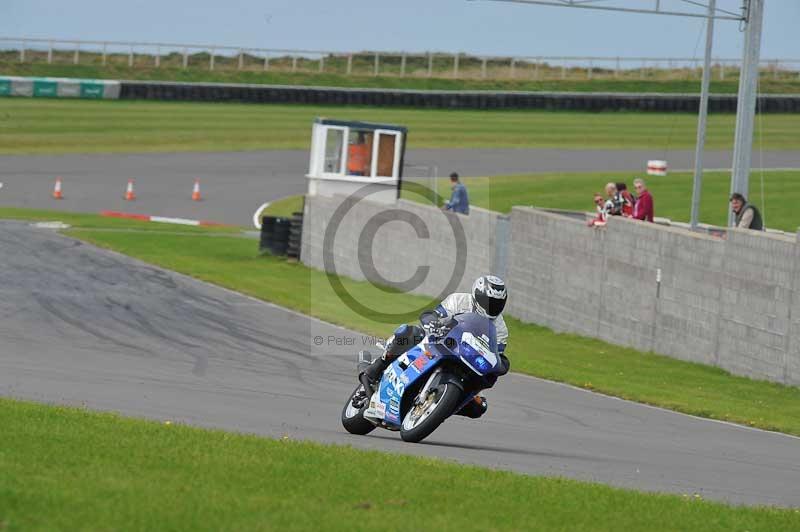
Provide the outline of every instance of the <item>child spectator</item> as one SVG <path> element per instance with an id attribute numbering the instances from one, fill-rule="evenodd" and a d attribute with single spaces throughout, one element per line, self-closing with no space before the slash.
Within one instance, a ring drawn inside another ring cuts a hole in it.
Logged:
<path id="1" fill-rule="evenodd" d="M 595 193 L 593 198 L 596 208 L 597 214 L 595 218 L 589 221 L 587 225 L 591 227 L 594 226 L 600 226 L 605 225 L 607 217 L 606 202 L 601 194 Z"/>

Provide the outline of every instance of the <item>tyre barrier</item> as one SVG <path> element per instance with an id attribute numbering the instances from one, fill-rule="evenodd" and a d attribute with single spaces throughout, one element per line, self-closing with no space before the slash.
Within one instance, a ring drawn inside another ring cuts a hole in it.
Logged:
<path id="1" fill-rule="evenodd" d="M 269 253 L 276 256 L 286 256 L 289 243 L 291 220 L 283 217 L 265 216 L 262 219 L 262 227 L 260 236 L 259 249 L 261 253 Z"/>
<path id="2" fill-rule="evenodd" d="M 120 99 L 134 99 L 180 101 L 266 103 L 283 103 L 376 106 L 393 106 L 446 109 L 527 109 L 593 111 L 697 112 L 699 105 L 699 94 L 627 93 L 506 92 L 470 91 L 434 91 L 387 89 L 364 89 L 236 84 L 131 81 L 121 81 Z M 761 95 L 758 99 L 758 111 L 773 113 L 800 113 L 800 95 Z M 736 112 L 737 95 L 711 95 L 709 99 L 709 112 L 715 113 Z"/>
<path id="3" fill-rule="evenodd" d="M 302 238 L 303 212 L 294 212 L 292 217 L 290 219 L 290 226 L 288 243 L 287 254 L 288 258 L 299 260 L 301 247 Z"/>

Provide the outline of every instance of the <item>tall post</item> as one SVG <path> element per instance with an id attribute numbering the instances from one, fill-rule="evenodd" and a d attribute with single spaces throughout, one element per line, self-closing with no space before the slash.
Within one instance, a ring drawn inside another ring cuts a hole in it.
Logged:
<path id="1" fill-rule="evenodd" d="M 20 63 L 24 63 L 25 61 L 25 55 L 26 41 L 22 40 L 24 41 L 21 41 L 21 46 L 19 54 L 19 59 Z"/>
<path id="2" fill-rule="evenodd" d="M 53 60 L 53 42 L 52 40 L 48 42 L 48 47 L 47 62 L 48 64 L 52 64 Z"/>
<path id="3" fill-rule="evenodd" d="M 349 54 L 347 58 L 347 62 L 346 73 L 348 76 L 351 75 L 352 71 L 353 58 L 352 54 Z"/>
<path id="4" fill-rule="evenodd" d="M 738 192 L 748 198 L 749 188 L 749 175 L 751 164 L 751 155 L 753 140 L 753 128 L 757 97 L 757 85 L 759 73 L 759 66 L 764 0 L 749 0 L 745 32 L 745 39 L 737 102 L 737 110 L 731 182 L 731 193 Z M 734 220 L 733 214 L 729 209 L 728 224 L 732 224 Z"/>
<path id="5" fill-rule="evenodd" d="M 406 71 L 406 66 L 407 58 L 406 53 L 402 53 L 401 58 L 400 76 L 404 78 Z"/>
<path id="6" fill-rule="evenodd" d="M 102 66 L 106 66 L 107 64 L 107 43 L 103 42 L 102 53 Z"/>
<path id="7" fill-rule="evenodd" d="M 432 75 L 433 67 L 433 54 L 429 52 L 428 55 L 428 63 L 427 76 L 429 79 Z"/>
<path id="8" fill-rule="evenodd" d="M 699 218 L 699 211 L 702 188 L 702 182 L 704 151 L 706 132 L 709 93 L 711 73 L 711 57 L 713 45 L 714 17 L 716 0 L 709 0 L 704 61 L 703 66 L 697 135 L 693 188 L 691 215 L 691 229 L 697 229 Z"/>
<path id="9" fill-rule="evenodd" d="M 379 72 L 379 54 L 375 52 L 374 59 L 374 70 L 373 74 L 374 76 L 378 76 Z"/>
<path id="10" fill-rule="evenodd" d="M 453 76 L 454 78 L 458 78 L 459 72 L 459 54 L 455 54 L 454 56 L 453 65 Z"/>

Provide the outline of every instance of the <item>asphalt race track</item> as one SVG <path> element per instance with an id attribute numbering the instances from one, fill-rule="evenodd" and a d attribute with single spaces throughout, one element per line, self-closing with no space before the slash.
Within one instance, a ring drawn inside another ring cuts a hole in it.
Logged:
<path id="1" fill-rule="evenodd" d="M 341 407 L 355 384 L 355 353 L 364 342 L 360 335 L 73 240 L 21 222 L 0 222 L 0 395 L 118 411 L 125 414 L 263 434 L 347 444 L 365 448 L 434 456 L 533 474 L 559 475 L 639 489 L 694 494 L 736 503 L 800 506 L 800 439 L 681 415 L 619 400 L 520 375 L 510 375 L 488 394 L 490 410 L 483 420 L 450 419 L 422 445 L 404 444 L 396 434 L 381 430 L 363 438 L 345 434 L 339 420 Z M 335 345 L 351 338 L 355 346 Z"/>
<path id="2" fill-rule="evenodd" d="M 84 212 L 115 210 L 154 215 L 203 219 L 238 225 L 250 225 L 254 211 L 265 202 L 307 191 L 305 176 L 308 168 L 308 152 L 304 150 L 288 151 L 236 152 L 214 153 L 82 154 L 35 156 L 0 156 L 0 206 L 9 206 Z M 445 176 L 455 170 L 465 177 L 550 171 L 617 171 L 627 173 L 620 176 L 630 179 L 632 169 L 644 169 L 647 159 L 665 158 L 673 169 L 692 168 L 693 151 L 603 150 L 509 149 L 462 150 L 458 149 L 436 149 L 432 150 L 409 150 L 406 156 L 406 176 Z M 800 168 L 800 155 L 795 152 L 775 152 L 763 153 L 763 165 L 769 168 Z M 706 168 L 730 167 L 731 152 L 706 152 Z M 122 200 L 127 179 L 135 179 L 137 202 L 126 202 Z M 65 199 L 57 202 L 50 197 L 56 176 L 62 176 Z M 199 178 L 205 201 L 197 203 L 190 200 L 194 178 Z M 760 164 L 760 155 L 753 158 L 754 165 Z"/>

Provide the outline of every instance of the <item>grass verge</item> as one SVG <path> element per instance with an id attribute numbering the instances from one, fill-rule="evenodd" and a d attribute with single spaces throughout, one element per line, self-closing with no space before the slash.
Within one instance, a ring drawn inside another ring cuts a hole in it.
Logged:
<path id="1" fill-rule="evenodd" d="M 631 172 L 592 172 L 588 173 L 541 173 L 521 175 L 469 178 L 463 180 L 468 189 L 471 204 L 499 212 L 510 212 L 512 206 L 529 205 L 540 207 L 584 211 L 593 211 L 592 195 L 595 191 L 604 195 L 603 188 L 608 181 L 626 181 L 631 191 L 633 178 L 643 174 Z M 751 172 L 751 195 L 749 199 L 763 211 L 768 227 L 791 232 L 797 231 L 800 221 L 796 201 L 800 194 L 800 170 L 787 171 L 763 171 L 765 196 L 760 193 L 761 172 Z M 689 222 L 690 216 L 693 175 L 689 172 L 673 172 L 667 177 L 644 177 L 654 197 L 656 215 L 678 221 Z M 704 172 L 700 214 L 701 222 L 722 226 L 726 226 L 730 180 L 730 172 Z M 438 192 L 441 198 L 447 199 L 450 195 L 450 184 L 448 179 L 439 179 Z M 417 201 L 430 202 L 418 194 L 409 191 L 404 197 Z"/>
<path id="2" fill-rule="evenodd" d="M 512 341 L 509 349 L 515 371 L 567 383 L 603 393 L 696 415 L 800 435 L 800 389 L 731 375 L 720 369 L 626 348 L 571 334 L 558 334 L 549 329 L 508 318 Z M 213 235 L 179 235 L 166 233 L 96 230 L 103 218 L 69 230 L 70 235 L 128 255 L 371 335 L 388 336 L 397 324 L 370 319 L 353 311 L 342 302 L 332 288 L 325 273 L 269 256 L 258 257 L 256 241 Z M 429 298 L 406 294 L 342 277 L 343 287 L 358 301 L 367 302 L 379 312 L 406 313 L 405 320 L 416 320 L 415 309 L 436 304 Z"/>
<path id="3" fill-rule="evenodd" d="M 645 494 L 570 480 L 539 478 L 428 459 L 286 440 L 275 440 L 169 424 L 129 419 L 114 415 L 0 399 L 0 423 L 4 427 L 0 460 L 0 527 L 7 530 L 310 530 L 322 526 L 327 530 L 437 530 L 740 530 L 761 531 L 796 530 L 800 525 L 799 511 L 764 508 L 731 507 L 687 496 Z M 386 478 L 413 479 L 414 489 L 401 489 Z M 464 505 L 472 494 L 478 504 Z"/>
<path id="4" fill-rule="evenodd" d="M 651 149 L 661 154 L 666 147 L 686 150 L 695 146 L 696 116 L 691 113 L 639 113 L 635 112 L 589 113 L 585 112 L 444 110 L 291 105 L 270 105 L 133 101 L 71 101 L 22 98 L 0 98 L 0 153 L 11 154 L 48 153 L 217 151 L 308 148 L 310 126 L 315 117 L 322 116 L 406 125 L 409 129 L 409 148 L 470 148 Z M 797 133 L 800 129 L 800 114 L 768 114 L 759 119 L 759 139 L 765 149 L 792 150 L 797 148 Z M 716 114 L 709 117 L 706 147 L 710 149 L 730 149 L 733 143 L 735 114 Z"/>
<path id="5" fill-rule="evenodd" d="M 700 86 L 700 79 L 688 79 L 685 74 L 678 79 L 661 80 L 645 79 L 596 79 L 591 80 L 559 79 L 541 80 L 521 79 L 498 79 L 494 80 L 470 79 L 452 79 L 450 69 L 437 69 L 436 76 L 431 78 L 388 76 L 375 76 L 371 74 L 372 64 L 367 65 L 368 74 L 348 76 L 334 73 L 262 71 L 255 70 L 243 71 L 218 69 L 211 72 L 207 67 L 208 59 L 206 55 L 204 66 L 184 68 L 154 68 L 141 65 L 131 69 L 125 65 L 94 65 L 20 64 L 15 56 L 12 61 L 0 62 L 0 73 L 5 75 L 94 78 L 99 79 L 152 80 L 166 81 L 239 83 L 370 88 L 391 88 L 425 90 L 559 91 L 576 92 L 647 92 L 670 93 L 698 93 Z M 766 77 L 760 81 L 759 89 L 764 93 L 800 93 L 800 82 L 791 79 L 775 80 Z M 726 80 L 712 80 L 710 91 L 714 94 L 736 94 L 738 87 L 738 79 L 732 77 Z"/>

